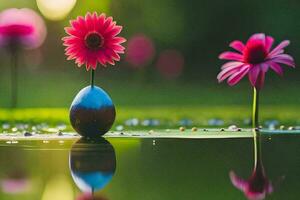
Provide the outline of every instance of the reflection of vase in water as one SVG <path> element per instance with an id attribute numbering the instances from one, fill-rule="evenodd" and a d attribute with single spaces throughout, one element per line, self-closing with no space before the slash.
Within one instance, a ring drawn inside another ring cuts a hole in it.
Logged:
<path id="1" fill-rule="evenodd" d="M 232 170 L 230 173 L 230 178 L 233 185 L 244 193 L 248 200 L 261 200 L 265 199 L 267 195 L 272 193 L 273 191 L 273 187 L 271 183 L 268 179 L 265 172 L 262 160 L 261 151 L 261 137 L 257 135 L 259 135 L 259 133 L 255 133 L 254 142 L 254 161 L 255 159 L 254 169 L 251 176 L 248 180 L 245 180 L 239 177 Z"/>
<path id="2" fill-rule="evenodd" d="M 105 200 L 105 198 L 99 197 L 93 197 L 93 196 L 94 192 L 98 191 L 105 187 L 111 180 L 115 172 L 116 168 L 116 159 L 115 152 L 113 147 L 108 141 L 103 138 L 93 139 L 94 140 L 82 138 L 75 143 L 72 147 L 69 157 L 69 165 L 72 177 L 75 183 L 78 187 L 84 194 L 79 197 L 78 199 L 86 200 L 91 198 L 96 200 L 98 199 Z"/>

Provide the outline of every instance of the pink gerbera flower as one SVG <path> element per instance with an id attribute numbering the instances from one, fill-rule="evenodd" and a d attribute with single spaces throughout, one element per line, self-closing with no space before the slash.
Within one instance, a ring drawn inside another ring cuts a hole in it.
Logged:
<path id="1" fill-rule="evenodd" d="M 246 45 L 241 42 L 237 40 L 230 43 L 230 46 L 238 52 L 233 52 L 229 51 L 222 53 L 218 58 L 226 60 L 232 60 L 224 64 L 221 69 L 222 71 L 219 73 L 217 78 L 219 82 L 221 82 L 228 78 L 227 83 L 231 86 L 237 84 L 244 76 L 248 74 L 251 85 L 257 89 L 261 89 L 264 83 L 265 75 L 269 68 L 275 71 L 277 74 L 282 75 L 283 71 L 281 67 L 281 63 L 288 66 L 295 67 L 295 64 L 293 59 L 290 55 L 284 54 L 284 48 L 289 45 L 290 41 L 286 40 L 282 42 L 276 47 L 272 50 L 271 50 L 274 40 L 271 36 L 267 36 L 263 33 L 259 33 L 251 36 Z"/>
<path id="2" fill-rule="evenodd" d="M 105 14 L 97 15 L 97 13 L 89 13 L 84 17 L 80 16 L 75 20 L 70 21 L 71 27 L 64 28 L 69 36 L 63 38 L 64 44 L 66 47 L 66 55 L 68 56 L 68 60 L 75 59 L 76 65 L 77 63 L 79 67 L 85 64 L 88 71 L 91 68 L 95 70 L 97 66 L 97 62 L 104 66 L 108 63 L 114 66 L 115 62 L 120 60 L 119 54 L 124 53 L 124 47 L 120 44 L 126 41 L 123 37 L 116 36 L 122 31 L 122 26 L 117 26 L 112 17 L 106 17 Z"/>

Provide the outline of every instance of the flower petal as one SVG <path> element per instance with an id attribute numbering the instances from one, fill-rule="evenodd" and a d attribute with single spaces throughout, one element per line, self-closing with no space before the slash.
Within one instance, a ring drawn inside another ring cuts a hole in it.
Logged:
<path id="1" fill-rule="evenodd" d="M 263 45 L 265 45 L 266 37 L 264 33 L 255 33 L 257 34 L 253 34 L 249 39 L 246 44 L 246 46 L 247 46 L 252 43 L 258 43 L 256 42 L 263 43 Z"/>
<path id="2" fill-rule="evenodd" d="M 281 53 L 283 49 L 290 44 L 290 41 L 289 40 L 285 40 L 282 42 L 269 53 L 268 57 L 270 58 L 279 54 L 280 54 L 280 51 Z"/>
<path id="3" fill-rule="evenodd" d="M 232 42 L 231 42 L 229 46 L 238 51 L 242 53 L 245 47 L 245 46 L 241 41 L 237 40 L 236 40 Z"/>
<path id="4" fill-rule="evenodd" d="M 266 36 L 265 46 L 267 50 L 267 52 L 269 52 L 273 44 L 274 40 L 274 38 L 270 36 Z"/>
<path id="5" fill-rule="evenodd" d="M 240 62 L 236 62 L 232 61 L 234 62 L 228 62 L 223 65 L 222 65 L 221 69 L 224 69 L 228 67 L 234 66 L 238 66 L 243 64 L 245 63 Z"/>
<path id="6" fill-rule="evenodd" d="M 227 79 L 227 83 L 231 86 L 235 85 L 236 84 L 247 74 L 250 69 L 250 65 L 245 65 L 240 69 L 241 70 L 237 72 L 230 76 L 228 80 Z"/>
<path id="7" fill-rule="evenodd" d="M 260 68 L 263 72 L 267 72 L 269 68 L 269 65 L 266 63 L 262 63 L 261 65 L 260 63 Z"/>
<path id="8" fill-rule="evenodd" d="M 278 75 L 282 76 L 283 75 L 283 71 L 281 66 L 278 64 L 274 62 L 270 62 L 269 65 L 272 70 L 273 68 L 273 72 L 274 70 Z"/>
<path id="9" fill-rule="evenodd" d="M 252 86 L 255 87 L 260 71 L 261 70 L 259 66 L 257 64 L 256 66 L 252 66 L 251 70 L 249 72 L 249 80 Z"/>
<path id="10" fill-rule="evenodd" d="M 223 53 L 219 55 L 219 59 L 230 60 L 243 61 L 243 55 L 242 55 L 238 53 L 227 51 L 229 52 L 223 52 Z"/>
<path id="11" fill-rule="evenodd" d="M 271 61 L 287 65 L 293 67 L 295 67 L 295 63 L 293 58 L 290 55 L 286 54 L 279 54 L 281 55 L 277 55 L 277 56 L 272 58 Z"/>
<path id="12" fill-rule="evenodd" d="M 241 67 L 245 64 L 241 64 L 239 65 L 235 66 L 237 65 L 235 65 L 228 67 L 224 69 L 218 74 L 217 78 L 219 82 L 221 82 L 227 78 L 235 73 L 240 71 Z"/>
<path id="13" fill-rule="evenodd" d="M 262 70 L 261 69 L 257 79 L 255 86 L 257 89 L 261 89 L 263 87 L 265 78 L 265 72 Z"/>
<path id="14" fill-rule="evenodd" d="M 235 174 L 236 173 L 232 171 L 231 170 L 229 174 L 230 178 L 230 179 L 233 185 L 240 190 L 244 192 L 244 190 L 245 192 L 248 186 L 248 182 L 247 181 L 242 179 Z"/>

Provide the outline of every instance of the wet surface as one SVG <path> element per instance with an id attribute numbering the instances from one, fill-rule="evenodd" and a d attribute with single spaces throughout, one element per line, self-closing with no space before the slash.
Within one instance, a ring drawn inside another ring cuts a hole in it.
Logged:
<path id="1" fill-rule="evenodd" d="M 281 199 L 293 200 L 299 199 L 300 194 L 299 190 L 300 164 L 299 149 L 300 135 L 266 135 L 255 139 L 251 137 L 246 138 L 192 139 L 111 138 L 91 140 L 76 139 L 62 140 L 21 140 L 16 143 L 8 143 L 0 140 L 0 200 L 16 199 L 67 200 L 103 199 L 110 200 L 159 200 L 192 199 L 234 200 L 245 199 Z"/>

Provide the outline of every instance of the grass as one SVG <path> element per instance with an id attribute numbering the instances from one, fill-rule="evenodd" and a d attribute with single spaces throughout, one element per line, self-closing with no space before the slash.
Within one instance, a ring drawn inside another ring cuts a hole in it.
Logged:
<path id="1" fill-rule="evenodd" d="M 215 79 L 208 79 L 205 81 L 194 82 L 181 80 L 182 81 L 164 81 L 154 78 L 135 76 L 128 78 L 130 75 L 122 77 L 122 73 L 118 72 L 118 76 L 108 69 L 105 71 L 99 71 L 96 75 L 96 85 L 99 85 L 109 93 L 115 103 L 117 110 L 117 117 L 115 126 L 124 124 L 127 119 L 134 118 L 141 120 L 154 118 L 162 121 L 161 126 L 154 128 L 178 128 L 178 121 L 182 119 L 191 119 L 194 123 L 190 126 L 207 127 L 209 119 L 216 118 L 224 120 L 224 127 L 234 123 L 241 127 L 247 126 L 243 121 L 251 117 L 252 92 L 247 81 L 245 80 L 237 86 L 231 88 L 224 84 L 218 84 Z M 0 76 L 0 89 L 1 93 L 0 104 L 0 122 L 18 123 L 22 122 L 34 124 L 46 122 L 51 125 L 55 125 L 59 123 L 69 124 L 68 115 L 68 107 L 77 92 L 88 84 L 88 75 L 84 70 L 60 71 L 31 71 L 27 69 L 26 73 L 22 71 L 19 81 L 19 90 L 18 109 L 12 110 L 8 109 L 10 100 L 9 96 L 9 77 L 5 71 Z M 262 92 L 260 106 L 261 106 L 260 115 L 261 122 L 272 119 L 276 119 L 286 126 L 294 125 L 298 125 L 300 122 L 299 108 L 300 96 L 298 90 L 298 84 L 295 80 L 284 84 L 278 77 L 274 78 L 271 73 L 266 82 L 266 86 Z M 130 129 L 151 129 L 154 127 L 124 127 Z M 72 129 L 68 125 L 68 131 Z"/>
<path id="2" fill-rule="evenodd" d="M 230 87 L 225 84 L 218 84 L 215 77 L 208 78 L 204 81 L 193 82 L 188 80 L 174 81 L 161 80 L 154 77 L 143 78 L 127 75 L 121 76 L 123 72 L 119 70 L 117 75 L 111 71 L 97 71 L 95 83 L 100 86 L 108 92 L 117 106 L 183 106 L 250 106 L 252 103 L 252 89 L 250 88 L 247 80 L 243 80 L 242 83 L 234 87 Z M 64 107 L 68 107 L 79 90 L 89 84 L 89 74 L 83 70 L 61 71 L 56 71 L 25 71 L 20 75 L 19 84 L 19 92 L 18 107 L 23 108 L 33 107 L 37 108 L 52 107 L 50 108 Z M 300 100 L 298 82 L 295 81 L 282 84 L 284 81 L 277 77 L 273 79 L 271 75 L 266 81 L 266 85 L 261 94 L 261 105 L 275 106 L 288 105 L 298 106 Z M 9 73 L 4 71 L 0 76 L 0 107 L 9 107 L 10 103 L 10 86 Z"/>
<path id="3" fill-rule="evenodd" d="M 235 124 L 241 127 L 249 127 L 243 121 L 250 118 L 251 114 L 251 108 L 247 106 L 122 106 L 117 108 L 117 116 L 115 126 L 123 124 L 127 119 L 136 118 L 140 120 L 149 119 L 157 119 L 161 121 L 161 125 L 154 128 L 177 128 L 181 125 L 177 123 L 182 119 L 190 119 L 194 123 L 187 128 L 195 126 L 200 127 L 208 127 L 208 120 L 214 118 L 222 119 L 225 123 L 224 126 L 227 126 L 231 124 Z M 71 130 L 68 117 L 68 109 L 62 108 L 31 108 L 29 109 L 17 109 L 13 110 L 3 109 L 0 110 L 0 122 L 37 124 L 42 123 L 46 123 L 52 126 L 56 125 L 60 123 L 64 123 L 68 125 L 67 130 Z M 261 110 L 261 121 L 276 119 L 280 121 L 280 123 L 287 126 L 300 124 L 300 116 L 297 107 L 293 106 L 264 106 Z M 133 127 L 124 127 L 127 129 L 153 129 L 153 127 L 145 127 L 141 126 Z"/>

